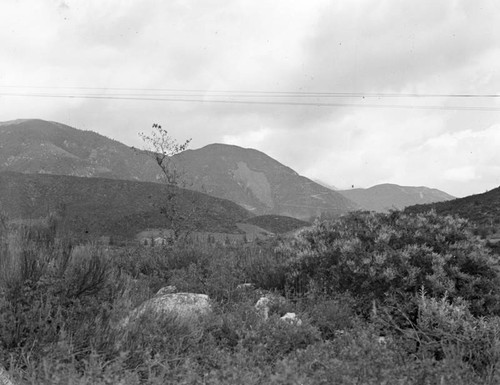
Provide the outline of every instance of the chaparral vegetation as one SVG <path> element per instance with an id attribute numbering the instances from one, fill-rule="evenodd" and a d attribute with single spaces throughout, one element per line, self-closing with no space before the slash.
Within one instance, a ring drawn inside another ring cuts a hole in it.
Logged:
<path id="1" fill-rule="evenodd" d="M 4 215 L 0 222 L 0 359 L 8 376 L 16 384 L 400 384 L 500 384 L 500 274 L 498 259 L 474 233 L 474 227 L 465 220 L 432 212 L 417 214 L 394 212 L 387 214 L 356 212 L 336 220 L 321 221 L 292 235 L 240 244 L 180 242 L 155 247 L 133 246 L 110 248 L 95 243 L 75 244 L 61 231 L 58 217 L 54 216 L 29 224 L 10 221 Z M 179 292 L 207 294 L 213 310 L 204 317 L 187 322 L 173 316 L 145 313 L 124 328 L 122 320 L 164 286 L 175 286 Z M 254 305 L 265 294 L 282 299 L 269 306 L 268 317 L 263 317 Z M 300 322 L 285 322 L 279 318 L 290 312 L 296 313 Z"/>

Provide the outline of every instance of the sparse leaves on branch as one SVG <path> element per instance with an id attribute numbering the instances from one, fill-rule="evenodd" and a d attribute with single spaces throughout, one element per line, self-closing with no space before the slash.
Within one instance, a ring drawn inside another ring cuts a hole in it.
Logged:
<path id="1" fill-rule="evenodd" d="M 170 187 L 166 194 L 164 203 L 160 208 L 160 212 L 167 219 L 167 224 L 173 232 L 173 237 L 176 241 L 180 236 L 181 232 L 186 230 L 189 221 L 189 217 L 194 215 L 194 211 L 183 214 L 179 206 L 178 197 L 181 190 L 175 189 L 178 187 L 185 187 L 184 173 L 179 170 L 179 166 L 175 163 L 174 156 L 184 151 L 188 148 L 191 139 L 187 139 L 184 143 L 179 143 L 169 135 L 167 130 L 160 125 L 156 123 L 151 126 L 153 130 L 150 136 L 140 132 L 139 135 L 147 146 L 146 150 L 150 156 L 154 159 L 162 171 L 163 177 L 163 181 Z"/>
<path id="2" fill-rule="evenodd" d="M 153 130 L 150 136 L 143 133 L 138 134 L 145 143 L 147 147 L 146 149 L 151 155 L 161 169 L 164 177 L 167 184 L 180 187 L 181 179 L 181 174 L 175 165 L 172 157 L 184 151 L 188 148 L 191 139 L 187 139 L 184 143 L 180 144 L 168 134 L 167 130 L 163 128 L 160 124 L 154 123 L 152 126 Z"/>

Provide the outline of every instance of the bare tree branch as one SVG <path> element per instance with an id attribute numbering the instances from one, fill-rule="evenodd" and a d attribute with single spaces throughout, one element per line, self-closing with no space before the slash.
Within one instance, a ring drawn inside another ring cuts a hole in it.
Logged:
<path id="1" fill-rule="evenodd" d="M 151 126 L 153 130 L 150 136 L 140 132 L 139 135 L 146 145 L 145 151 L 153 158 L 161 170 L 165 184 L 170 187 L 167 192 L 164 202 L 160 208 L 160 212 L 164 215 L 173 231 L 174 240 L 178 239 L 182 231 L 186 226 L 190 216 L 186 217 L 182 215 L 179 205 L 178 197 L 181 192 L 178 188 L 184 188 L 186 184 L 184 173 L 179 170 L 179 166 L 175 163 L 174 156 L 184 151 L 188 148 L 191 139 L 186 140 L 184 143 L 179 143 L 169 135 L 167 130 L 160 125 L 156 123 Z"/>

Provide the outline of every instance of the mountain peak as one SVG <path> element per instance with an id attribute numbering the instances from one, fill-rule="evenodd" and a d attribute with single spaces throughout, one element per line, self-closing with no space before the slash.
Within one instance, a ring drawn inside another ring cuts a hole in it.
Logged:
<path id="1" fill-rule="evenodd" d="M 235 153 L 239 154 L 243 152 L 253 153 L 254 154 L 258 154 L 261 156 L 272 159 L 270 156 L 263 152 L 253 148 L 247 148 L 236 145 L 231 144 L 217 143 L 211 143 L 197 150 L 225 153 Z M 196 149 L 191 151 L 197 151 Z"/>

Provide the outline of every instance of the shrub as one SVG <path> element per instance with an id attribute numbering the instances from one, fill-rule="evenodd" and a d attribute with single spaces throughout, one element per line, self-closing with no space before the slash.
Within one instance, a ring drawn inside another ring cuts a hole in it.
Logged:
<path id="1" fill-rule="evenodd" d="M 1 256 L 5 274 L 0 283 L 0 351 L 10 353 L 15 361 L 24 361 L 27 356 L 31 362 L 38 362 L 49 350 L 67 338 L 71 339 L 71 345 L 81 352 L 90 352 L 92 337 L 98 327 L 104 327 L 111 313 L 111 300 L 119 289 L 120 281 L 116 274 L 112 274 L 111 264 L 104 252 L 97 246 L 83 246 L 76 252 L 68 240 L 58 238 L 53 217 L 29 225 L 9 226 L 0 239 L 5 245 Z"/>
<path id="2" fill-rule="evenodd" d="M 287 257 L 273 252 L 275 245 L 270 242 L 259 245 L 250 245 L 236 251 L 237 269 L 242 272 L 243 277 L 243 282 L 250 282 L 254 283 L 256 287 L 268 290 L 273 290 L 284 291 L 286 288 L 286 269 Z"/>
<path id="3" fill-rule="evenodd" d="M 310 301 L 303 301 L 299 302 L 300 306 L 310 315 L 312 324 L 316 326 L 320 331 L 323 339 L 327 340 L 332 339 L 338 336 L 346 330 L 352 328 L 356 322 L 356 316 L 354 310 L 355 303 L 353 299 L 345 294 L 336 298 L 321 297 Z"/>
<path id="4" fill-rule="evenodd" d="M 469 230 L 467 222 L 451 217 L 441 218 L 432 213 L 412 215 L 395 212 L 388 215 L 360 213 L 349 215 L 335 222 L 319 222 L 276 247 L 272 242 L 255 245 L 192 245 L 180 243 L 162 248 L 137 248 L 105 250 L 95 245 L 73 247 L 69 241 L 43 238 L 44 230 L 31 230 L 9 237 L 0 220 L 0 261 L 11 269 L 0 282 L 0 360 L 15 379 L 32 384 L 161 384 L 166 383 L 247 384 L 330 383 L 467 384 L 498 383 L 500 376 L 498 369 L 500 323 L 497 317 L 498 279 L 496 262 Z M 130 311 L 167 284 L 174 284 L 181 290 L 208 294 L 214 301 L 212 315 L 196 324 L 185 325 L 174 317 L 146 315 L 133 322 L 127 330 L 115 327 Z M 251 281 L 255 286 L 282 295 L 299 294 L 273 303 L 268 320 L 263 320 L 253 306 L 264 290 L 237 290 L 236 285 Z M 301 325 L 284 323 L 279 316 L 288 311 L 295 311 L 303 321 Z M 12 255 L 25 255 L 26 267 L 23 271 Z M 386 344 L 377 343 L 381 329 L 386 336 Z M 428 293 L 416 295 L 423 283 Z M 371 317 L 357 317 L 358 310 Z"/>
<path id="5" fill-rule="evenodd" d="M 251 356 L 253 361 L 265 365 L 272 363 L 297 349 L 302 349 L 320 340 L 320 332 L 309 320 L 305 315 L 299 315 L 302 321 L 301 325 L 289 323 L 280 319 L 279 314 L 272 314 L 266 321 L 254 307 L 252 301 L 236 303 L 231 307 L 226 307 L 220 317 L 221 321 L 212 333 L 221 349 L 229 349 L 232 353 L 243 352 Z"/>
<path id="6" fill-rule="evenodd" d="M 368 315 L 373 300 L 402 307 L 409 312 L 417 307 L 413 296 L 423 284 L 431 296 L 441 296 L 447 293 L 450 299 L 461 297 L 469 301 L 474 315 L 499 314 L 500 295 L 499 264 L 483 244 L 471 234 L 466 220 L 450 217 L 441 217 L 432 212 L 417 215 L 394 212 L 387 214 L 363 213 L 351 213 L 333 222 L 318 222 L 313 226 L 298 233 L 296 237 L 284 243 L 277 249 L 277 253 L 288 256 L 287 278 L 291 287 L 305 286 L 310 293 L 331 295 L 337 293 L 350 293 L 355 297 L 362 312 Z"/>
<path id="7" fill-rule="evenodd" d="M 486 318 L 482 317 L 477 318 L 472 315 L 466 302 L 458 298 L 452 304 L 446 295 L 439 299 L 428 297 L 422 289 L 418 299 L 418 317 L 416 322 L 411 324 L 411 329 L 401 330 L 390 318 L 385 318 L 385 322 L 391 326 L 394 335 L 400 335 L 400 341 L 404 347 L 423 361 L 427 359 L 439 360 L 460 361 L 469 365 L 476 372 L 482 376 L 495 374 L 500 363 L 500 318 L 495 316 Z"/>
<path id="8" fill-rule="evenodd" d="M 281 358 L 298 349 L 303 349 L 312 344 L 320 340 L 320 333 L 308 320 L 303 319 L 301 325 L 295 324 L 290 324 L 281 320 L 278 315 L 271 315 L 267 321 L 259 321 L 251 328 L 246 328 L 236 331 L 240 336 L 240 345 L 254 357 L 256 361 L 265 364 L 272 363 Z"/>
<path id="9" fill-rule="evenodd" d="M 416 361 L 407 359 L 404 354 L 391 344 L 386 345 L 377 343 L 377 333 L 368 325 L 360 325 L 359 327 L 334 340 L 315 344 L 291 354 L 276 364 L 275 370 L 267 383 L 278 384 L 302 384 L 306 385 L 325 384 L 398 384 L 406 385 L 435 384 L 465 385 L 478 384 L 484 384 L 484 380 L 472 374 L 462 362 L 452 361 L 444 361 L 438 362 L 431 360 Z"/>
<path id="10" fill-rule="evenodd" d="M 116 346 L 126 358 L 124 362 L 127 368 L 136 370 L 139 373 L 152 368 L 152 363 L 156 363 L 157 369 L 163 366 L 174 366 L 198 349 L 205 332 L 204 325 L 200 324 L 195 327 L 184 322 L 179 321 L 175 315 L 169 316 L 163 315 L 159 316 L 149 313 L 145 313 L 136 321 L 127 326 L 126 330 L 117 333 L 115 337 L 117 344 Z"/>

